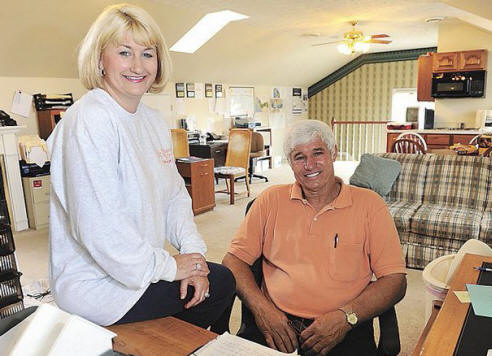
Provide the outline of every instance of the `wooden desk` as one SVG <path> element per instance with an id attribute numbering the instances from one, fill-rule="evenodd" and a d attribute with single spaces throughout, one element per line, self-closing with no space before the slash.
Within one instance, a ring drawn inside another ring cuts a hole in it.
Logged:
<path id="1" fill-rule="evenodd" d="M 204 159 L 196 161 L 183 162 L 178 159 L 176 162 L 177 169 L 184 180 L 188 191 L 192 200 L 192 207 L 194 215 L 196 215 L 211 210 L 215 207 L 215 203 L 214 168 L 214 163 L 213 159 Z"/>
<path id="2" fill-rule="evenodd" d="M 106 328 L 118 334 L 113 340 L 113 349 L 120 352 L 137 356 L 153 356 L 157 355 L 176 356 L 184 356 L 213 339 L 217 336 L 217 334 L 180 320 L 173 317 L 167 317 L 158 319 L 140 322 L 110 326 Z"/>
<path id="3" fill-rule="evenodd" d="M 449 356 L 453 355 L 463 324 L 467 312 L 471 304 L 462 304 L 457 298 L 453 291 L 466 291 L 465 283 L 476 283 L 479 275 L 479 271 L 474 270 L 472 266 L 481 266 L 482 262 L 492 262 L 492 257 L 487 257 L 470 254 L 466 254 L 456 272 L 451 282 L 449 291 L 444 301 L 443 305 L 429 331 L 427 338 L 423 333 L 412 356 Z M 484 329 L 484 337 L 490 332 Z M 423 344 L 422 350 L 418 347 Z"/>

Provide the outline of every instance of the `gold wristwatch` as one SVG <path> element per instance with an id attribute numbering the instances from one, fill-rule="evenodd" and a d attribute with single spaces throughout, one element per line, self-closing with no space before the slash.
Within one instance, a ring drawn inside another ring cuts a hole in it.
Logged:
<path id="1" fill-rule="evenodd" d="M 358 321 L 358 318 L 355 312 L 351 311 L 346 311 L 341 308 L 336 309 L 339 310 L 343 312 L 345 314 L 347 323 L 353 328 L 354 327 L 355 327 Z"/>

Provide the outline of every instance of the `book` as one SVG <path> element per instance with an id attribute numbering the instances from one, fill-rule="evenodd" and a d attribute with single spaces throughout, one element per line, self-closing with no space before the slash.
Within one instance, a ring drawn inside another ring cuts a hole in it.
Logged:
<path id="1" fill-rule="evenodd" d="M 226 332 L 206 344 L 197 350 L 190 354 L 190 356 L 215 356 L 219 355 L 224 356 L 274 356 L 287 355 L 294 356 L 298 355 L 297 351 L 287 354 L 267 347 L 231 334 Z"/>

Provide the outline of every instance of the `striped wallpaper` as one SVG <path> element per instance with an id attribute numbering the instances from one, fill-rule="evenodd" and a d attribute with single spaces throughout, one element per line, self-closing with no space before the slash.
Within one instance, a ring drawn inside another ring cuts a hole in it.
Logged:
<path id="1" fill-rule="evenodd" d="M 366 64 L 309 98 L 309 118 L 324 121 L 329 123 L 333 117 L 337 121 L 391 121 L 391 109 L 392 89 L 397 88 L 415 88 L 417 75 L 417 60 L 408 60 L 380 63 Z M 384 125 L 375 125 L 380 129 L 372 129 L 366 125 L 347 127 L 336 127 L 336 133 L 339 151 L 347 152 L 349 158 L 358 159 L 362 153 L 384 151 L 385 141 Z M 374 149 L 365 148 L 365 141 L 370 142 Z"/>

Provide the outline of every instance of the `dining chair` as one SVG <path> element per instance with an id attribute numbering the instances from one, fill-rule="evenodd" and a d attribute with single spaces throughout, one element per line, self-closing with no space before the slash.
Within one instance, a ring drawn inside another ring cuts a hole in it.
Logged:
<path id="1" fill-rule="evenodd" d="M 470 146 L 471 145 L 477 145 L 478 143 L 478 139 L 479 139 L 481 135 L 480 134 L 475 136 L 469 141 Z"/>
<path id="2" fill-rule="evenodd" d="M 426 150 L 419 142 L 409 139 L 404 138 L 402 139 L 398 139 L 393 143 L 392 147 L 391 152 L 400 153 L 422 154 L 426 154 Z"/>
<path id="3" fill-rule="evenodd" d="M 175 159 L 179 158 L 188 157 L 190 156 L 188 140 L 187 131 L 183 129 L 171 129 L 171 133 L 173 148 L 173 152 Z"/>
<path id="4" fill-rule="evenodd" d="M 229 137 L 226 156 L 225 165 L 214 168 L 214 173 L 216 180 L 223 177 L 226 181 L 226 190 L 219 190 L 218 193 L 226 193 L 230 195 L 230 205 L 234 204 L 235 189 L 234 184 L 234 179 L 248 174 L 250 152 L 251 146 L 252 131 L 248 129 L 231 129 L 229 132 Z M 245 179 L 248 198 L 250 195 L 249 180 Z"/>
<path id="5" fill-rule="evenodd" d="M 399 139 L 407 139 L 420 143 L 420 144 L 426 152 L 428 149 L 425 139 L 419 134 L 414 132 L 404 132 L 397 137 L 397 141 Z"/>

